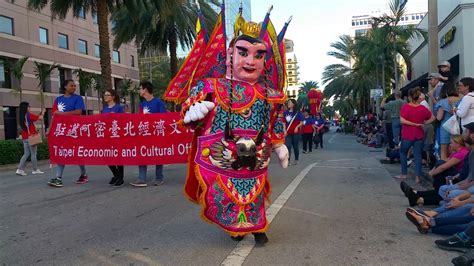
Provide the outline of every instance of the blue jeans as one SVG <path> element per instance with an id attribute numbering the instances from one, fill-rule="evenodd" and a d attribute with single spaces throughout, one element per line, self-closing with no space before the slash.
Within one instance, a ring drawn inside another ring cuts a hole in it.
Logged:
<path id="1" fill-rule="evenodd" d="M 474 203 L 469 203 L 460 207 L 452 209 L 447 207 L 446 205 L 441 206 L 433 210 L 439 214 L 435 217 L 437 218 L 458 217 L 472 216 L 470 210 L 471 212 L 471 209 L 474 205 Z"/>
<path id="2" fill-rule="evenodd" d="M 66 165 L 59 165 L 58 163 L 56 170 L 56 177 L 61 178 L 62 178 L 63 173 L 65 166 Z M 81 171 L 81 175 L 87 175 L 86 170 L 84 165 L 79 165 L 79 167 Z"/>
<path id="3" fill-rule="evenodd" d="M 400 118 L 393 118 L 392 121 L 392 127 L 393 141 L 394 145 L 398 145 L 400 141 L 401 127 Z"/>
<path id="4" fill-rule="evenodd" d="M 462 217 L 439 218 L 438 217 L 434 218 L 434 223 L 431 228 L 431 232 L 435 234 L 444 235 L 450 235 L 461 232 L 465 230 L 474 224 L 474 216 L 466 216 Z"/>
<path id="5" fill-rule="evenodd" d="M 298 134 L 294 134 L 292 135 L 287 135 L 285 139 L 285 145 L 287 146 L 289 153 L 289 157 L 291 157 L 291 152 L 292 146 L 294 150 L 295 160 L 299 160 L 299 147 L 300 135 Z"/>
<path id="6" fill-rule="evenodd" d="M 415 164 L 415 168 L 416 176 L 417 176 L 421 177 L 422 171 L 422 153 L 424 144 L 424 140 L 417 140 L 413 141 L 407 140 L 402 140 L 401 143 L 400 151 L 400 155 L 401 169 L 402 175 L 407 175 L 407 156 L 409 148 L 413 146 L 413 151 Z"/>
<path id="7" fill-rule="evenodd" d="M 163 165 L 156 165 L 155 172 L 156 181 L 163 181 L 164 178 L 163 173 Z M 147 176 L 146 178 L 147 170 L 147 165 L 141 165 L 143 166 L 139 166 L 139 175 L 138 179 L 141 181 L 146 182 Z"/>
<path id="8" fill-rule="evenodd" d="M 29 145 L 29 143 L 27 139 L 23 141 L 24 153 L 20 160 L 20 162 L 18 168 L 18 169 L 23 170 L 25 169 L 26 163 L 29 156 L 31 155 L 32 169 L 34 170 L 38 170 L 37 163 L 37 145 L 32 145 L 34 146 Z"/>

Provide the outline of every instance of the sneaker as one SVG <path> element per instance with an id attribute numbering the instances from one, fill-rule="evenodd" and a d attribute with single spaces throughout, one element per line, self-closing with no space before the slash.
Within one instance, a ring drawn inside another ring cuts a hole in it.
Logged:
<path id="1" fill-rule="evenodd" d="M 298 160 L 296 160 L 291 164 L 296 165 L 298 164 Z"/>
<path id="2" fill-rule="evenodd" d="M 48 182 L 48 186 L 49 185 L 53 187 L 61 187 L 63 186 L 62 179 L 60 178 L 54 178 L 52 179 Z"/>
<path id="3" fill-rule="evenodd" d="M 154 182 L 154 186 L 159 186 L 164 185 L 165 182 L 162 180 L 158 180 Z"/>
<path id="4" fill-rule="evenodd" d="M 119 187 L 123 185 L 124 183 L 123 177 L 122 179 L 117 179 L 113 186 L 114 187 Z"/>
<path id="5" fill-rule="evenodd" d="M 405 181 L 401 181 L 400 186 L 401 189 L 405 196 L 406 197 L 408 198 L 409 193 L 412 189 Z"/>
<path id="6" fill-rule="evenodd" d="M 16 172 L 17 175 L 23 176 L 27 176 L 27 175 L 24 171 L 24 170 L 17 169 Z"/>
<path id="7" fill-rule="evenodd" d="M 251 233 L 254 235 L 256 244 L 259 245 L 263 245 L 269 241 L 268 238 L 265 233 Z"/>
<path id="8" fill-rule="evenodd" d="M 44 172 L 38 169 L 37 170 L 33 170 L 32 173 L 33 175 L 40 174 L 44 174 Z"/>
<path id="9" fill-rule="evenodd" d="M 129 184 L 133 186 L 136 187 L 147 187 L 147 183 L 143 181 L 138 180 Z"/>
<path id="10" fill-rule="evenodd" d="M 113 185 L 117 182 L 118 178 L 114 176 L 114 178 L 113 176 L 109 182 L 110 185 Z"/>
<path id="11" fill-rule="evenodd" d="M 407 197 L 409 202 L 409 206 L 412 207 L 418 205 L 418 201 L 420 197 L 412 190 L 414 189 L 411 189 L 407 191 Z"/>
<path id="12" fill-rule="evenodd" d="M 84 184 L 88 182 L 88 176 L 86 175 L 81 175 L 75 183 L 78 184 Z"/>
<path id="13" fill-rule="evenodd" d="M 470 266 L 473 264 L 474 260 L 474 251 L 470 251 L 466 253 L 451 260 L 453 261 L 451 261 L 454 265 L 459 266 Z"/>
<path id="14" fill-rule="evenodd" d="M 407 163 L 407 167 L 410 167 L 413 162 L 412 160 L 408 160 Z"/>
<path id="15" fill-rule="evenodd" d="M 308 152 L 304 150 L 303 149 L 302 153 L 305 154 Z"/>
<path id="16" fill-rule="evenodd" d="M 464 239 L 467 237 L 461 237 L 459 233 L 455 234 L 449 238 L 442 240 L 436 240 L 435 243 L 438 247 L 445 250 L 454 251 L 466 252 L 472 250 L 470 249 L 474 249 L 474 243 L 469 239 Z"/>

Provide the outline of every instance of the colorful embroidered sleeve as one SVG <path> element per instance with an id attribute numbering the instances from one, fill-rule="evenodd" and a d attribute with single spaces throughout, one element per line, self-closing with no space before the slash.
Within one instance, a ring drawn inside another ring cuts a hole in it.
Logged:
<path id="1" fill-rule="evenodd" d="M 190 90 L 190 96 L 182 105 L 182 107 L 181 116 L 184 117 L 184 115 L 188 110 L 190 106 L 199 101 L 201 101 L 205 99 L 207 95 L 207 94 L 204 89 L 206 85 L 206 81 L 202 80 L 201 80 L 197 82 L 196 86 L 192 87 Z"/>
<path id="2" fill-rule="evenodd" d="M 285 123 L 283 113 L 283 109 L 281 104 L 275 104 L 272 112 L 271 119 L 271 138 L 272 144 L 283 144 L 285 139 L 285 132 L 284 125 Z"/>

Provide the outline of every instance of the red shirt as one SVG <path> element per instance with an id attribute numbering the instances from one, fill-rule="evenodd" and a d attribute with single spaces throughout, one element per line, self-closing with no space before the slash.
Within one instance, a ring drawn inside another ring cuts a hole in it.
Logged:
<path id="1" fill-rule="evenodd" d="M 469 154 L 470 150 L 469 149 L 465 147 L 460 147 L 462 148 L 458 151 L 450 155 L 449 158 L 455 158 L 461 161 L 455 167 L 458 173 L 462 170 L 465 158 Z"/>
<path id="2" fill-rule="evenodd" d="M 28 121 L 25 121 L 25 124 L 29 125 L 29 132 L 28 134 L 28 130 L 26 130 L 22 129 L 21 135 L 23 140 L 29 139 L 28 138 L 29 134 L 37 134 L 37 131 L 35 126 L 34 123 L 36 121 L 39 119 L 39 116 L 31 113 L 27 113 L 26 115 L 28 119 Z"/>
<path id="3" fill-rule="evenodd" d="M 400 117 L 403 117 L 404 119 L 417 124 L 423 124 L 427 120 L 431 119 L 431 112 L 427 110 L 424 106 L 420 105 L 415 107 L 409 104 L 404 104 L 400 111 Z M 415 140 L 424 140 L 424 130 L 422 127 L 406 125 L 407 124 L 402 124 L 401 137 L 404 140 L 414 141 Z"/>

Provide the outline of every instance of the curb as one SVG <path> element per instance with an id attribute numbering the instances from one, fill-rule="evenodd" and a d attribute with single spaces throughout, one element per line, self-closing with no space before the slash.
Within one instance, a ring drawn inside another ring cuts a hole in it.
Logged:
<path id="1" fill-rule="evenodd" d="M 0 171 L 3 171 L 16 170 L 18 166 L 18 163 L 14 164 L 12 164 L 0 165 Z M 48 166 L 49 169 L 50 160 L 39 160 L 38 163 L 38 167 L 40 168 L 43 166 Z M 27 161 L 26 168 L 31 167 L 31 161 Z"/>

